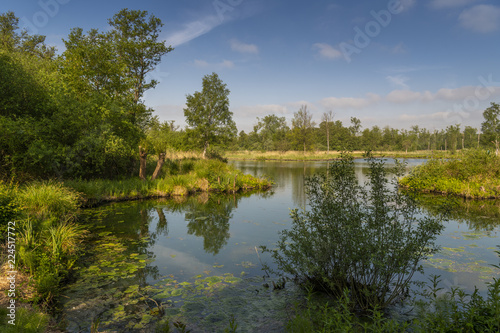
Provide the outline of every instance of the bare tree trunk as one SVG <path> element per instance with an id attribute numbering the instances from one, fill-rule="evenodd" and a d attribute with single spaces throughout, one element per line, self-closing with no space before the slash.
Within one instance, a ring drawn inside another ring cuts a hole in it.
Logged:
<path id="1" fill-rule="evenodd" d="M 164 153 L 160 153 L 158 159 L 157 165 L 155 170 L 152 176 L 152 180 L 155 180 L 158 176 L 165 161 L 165 158 L 166 154 Z"/>
<path id="2" fill-rule="evenodd" d="M 145 181 L 146 179 L 146 168 L 147 156 L 147 152 L 143 147 L 139 146 L 140 160 L 140 165 L 139 176 L 141 180 Z"/>
<path id="3" fill-rule="evenodd" d="M 207 140 L 204 145 L 204 149 L 202 157 L 204 159 L 206 159 L 206 153 L 208 149 L 209 145 L 209 143 Z"/>

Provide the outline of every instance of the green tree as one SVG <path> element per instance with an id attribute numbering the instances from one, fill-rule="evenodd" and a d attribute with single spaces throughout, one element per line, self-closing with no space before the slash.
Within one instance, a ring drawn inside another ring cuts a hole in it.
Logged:
<path id="1" fill-rule="evenodd" d="M 258 122 L 254 127 L 254 133 L 258 133 L 259 140 L 261 145 L 260 148 L 268 151 L 275 150 L 288 150 L 284 148 L 286 141 L 286 136 L 289 130 L 289 128 L 286 123 L 286 117 L 279 117 L 275 115 L 268 115 L 261 119 L 257 117 Z"/>
<path id="2" fill-rule="evenodd" d="M 292 130 L 291 135 L 296 144 L 302 146 L 305 155 L 306 149 L 311 147 L 313 139 L 313 129 L 316 123 L 312 119 L 312 114 L 307 110 L 307 106 L 303 105 L 298 111 L 294 113 L 294 117 L 292 120 Z"/>
<path id="3" fill-rule="evenodd" d="M 211 73 L 213 74 L 204 76 L 202 83 L 202 92 L 196 92 L 192 95 L 187 95 L 186 107 L 184 110 L 187 124 L 191 127 L 193 136 L 198 140 L 203 149 L 203 157 L 206 158 L 206 154 L 210 144 L 222 142 L 230 139 L 236 135 L 237 131 L 236 126 L 232 118 L 233 114 L 229 109 L 229 97 L 230 91 L 216 73 Z"/>
<path id="4" fill-rule="evenodd" d="M 19 33 L 19 20 L 11 10 L 9 12 L 0 14 L 0 46 L 5 50 L 9 52 L 19 52 L 38 56 L 44 58 L 53 58 L 55 54 L 55 48 L 47 46 L 45 43 L 45 36 L 37 35 L 29 35 L 27 31 L 24 30 Z"/>
<path id="5" fill-rule="evenodd" d="M 486 109 L 483 113 L 484 121 L 482 124 L 481 128 L 483 135 L 483 140 L 489 143 L 494 143 L 497 157 L 500 153 L 500 144 L 499 140 L 500 134 L 500 105 L 492 102 L 490 107 Z"/>
<path id="6" fill-rule="evenodd" d="M 330 136 L 331 128 L 330 124 L 333 120 L 334 114 L 332 110 L 327 111 L 329 112 L 324 112 L 322 116 L 322 121 L 324 124 L 325 129 L 326 133 L 327 147 L 327 151 L 329 154 L 330 148 Z"/>
<path id="7" fill-rule="evenodd" d="M 145 91 L 156 86 L 158 82 L 154 80 L 147 81 L 146 77 L 149 72 L 153 71 L 160 62 L 163 55 L 173 50 L 172 46 L 167 46 L 165 41 L 159 41 L 159 34 L 163 25 L 160 19 L 151 14 L 148 18 L 148 12 L 146 11 L 123 9 L 115 15 L 108 21 L 112 28 L 111 33 L 114 49 L 119 60 L 125 66 L 124 79 L 131 94 L 135 104 L 138 104 Z"/>

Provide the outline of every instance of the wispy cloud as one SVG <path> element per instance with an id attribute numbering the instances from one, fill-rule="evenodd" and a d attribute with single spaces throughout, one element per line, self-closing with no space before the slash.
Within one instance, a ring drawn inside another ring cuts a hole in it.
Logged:
<path id="1" fill-rule="evenodd" d="M 391 51 L 392 53 L 397 54 L 402 54 L 407 53 L 407 50 L 404 44 L 404 43 L 400 42 L 402 43 L 400 43 L 392 48 Z"/>
<path id="2" fill-rule="evenodd" d="M 405 83 L 410 80 L 409 79 L 408 77 L 401 75 L 398 75 L 394 76 L 387 76 L 386 78 L 389 82 L 395 86 L 399 87 L 403 89 L 409 89 L 409 86 Z"/>
<path id="3" fill-rule="evenodd" d="M 465 10 L 460 14 L 459 19 L 462 26 L 473 31 L 481 33 L 487 33 L 497 31 L 500 27 L 500 7 L 495 6 L 491 5 L 479 5 Z"/>
<path id="4" fill-rule="evenodd" d="M 219 69 L 230 68 L 234 68 L 235 65 L 233 61 L 227 60 L 223 60 L 222 62 L 218 63 L 210 63 L 204 60 L 195 60 L 193 64 L 197 67 L 204 68 L 215 68 Z"/>
<path id="5" fill-rule="evenodd" d="M 166 41 L 167 45 L 171 45 L 174 47 L 184 44 L 192 40 L 209 32 L 216 27 L 223 23 L 217 16 L 211 15 L 213 16 L 208 16 L 201 19 L 190 22 L 184 25 L 184 26 L 181 30 L 174 32 L 166 37 Z"/>
<path id="6" fill-rule="evenodd" d="M 399 2 L 402 7 L 402 11 L 408 11 L 416 4 L 416 0 L 399 0 Z"/>
<path id="7" fill-rule="evenodd" d="M 342 52 L 341 52 L 332 46 L 326 43 L 315 43 L 312 48 L 318 50 L 319 54 L 319 56 L 323 58 L 332 60 L 342 58 L 343 56 Z"/>
<path id="8" fill-rule="evenodd" d="M 231 39 L 230 42 L 231 48 L 232 50 L 240 53 L 253 54 L 258 54 L 259 52 L 259 48 L 254 44 L 248 44 L 238 41 L 240 40 L 235 39 Z"/>
<path id="9" fill-rule="evenodd" d="M 479 0 L 432 0 L 429 6 L 435 9 L 440 9 L 456 7 L 460 7 L 468 5 L 476 2 Z"/>
<path id="10" fill-rule="evenodd" d="M 320 103 L 325 109 L 338 109 L 336 108 L 345 109 L 359 109 L 371 106 L 379 102 L 381 99 L 379 95 L 370 93 L 366 95 L 366 97 L 361 98 L 341 97 L 343 98 L 333 97 L 329 97 L 321 100 Z"/>

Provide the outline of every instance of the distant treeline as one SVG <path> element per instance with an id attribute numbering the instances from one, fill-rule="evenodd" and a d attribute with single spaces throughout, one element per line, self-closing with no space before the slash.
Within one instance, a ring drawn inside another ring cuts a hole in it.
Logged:
<path id="1" fill-rule="evenodd" d="M 19 20 L 12 11 L 0 15 L 0 179 L 77 178 L 113 178 L 137 175 L 140 158 L 162 159 L 167 151 L 203 151 L 209 156 L 219 156 L 216 150 L 257 150 L 261 151 L 316 150 L 444 150 L 453 151 L 464 148 L 484 147 L 490 149 L 498 148 L 500 128 L 500 107 L 495 103 L 483 113 L 485 118 L 480 135 L 478 129 L 453 125 L 443 130 L 431 131 L 414 125 L 410 130 L 400 130 L 388 127 L 364 128 L 358 118 L 352 117 L 349 125 L 334 119 L 333 111 L 325 113 L 319 125 L 312 121 L 312 115 L 305 106 L 295 113 L 290 125 L 285 118 L 270 114 L 258 119 L 251 133 L 237 132 L 229 107 L 229 90 L 216 73 L 204 77 L 202 91 L 187 96 L 185 115 L 189 127 L 181 129 L 172 122 L 161 122 L 145 104 L 143 98 L 145 92 L 158 84 L 148 76 L 173 48 L 158 40 L 162 24 L 160 20 L 144 11 L 123 9 L 108 20 L 111 29 L 102 32 L 95 29 L 85 32 L 80 28 L 73 28 L 64 40 L 65 51 L 58 55 L 53 47 L 46 45 L 44 36 L 30 35 L 19 27 Z"/>

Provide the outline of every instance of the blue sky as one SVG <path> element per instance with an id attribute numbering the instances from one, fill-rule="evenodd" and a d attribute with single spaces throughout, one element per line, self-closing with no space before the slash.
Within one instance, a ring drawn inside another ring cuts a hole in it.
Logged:
<path id="1" fill-rule="evenodd" d="M 336 119 L 348 124 L 351 116 L 360 117 L 364 129 L 374 125 L 407 128 L 415 124 L 430 129 L 440 129 L 457 123 L 479 127 L 482 121 L 482 112 L 493 102 L 500 102 L 500 2 L 490 0 L 372 0 L 350 1 L 315 0 L 310 1 L 282 0 L 195 0 L 173 1 L 162 0 L 124 1 L 67 0 L 13 1 L 0 2 L 0 12 L 11 10 L 21 19 L 21 24 L 34 32 L 47 36 L 47 42 L 64 51 L 63 41 L 72 27 L 108 29 L 107 19 L 123 8 L 146 10 L 161 19 L 164 24 L 161 37 L 176 49 L 164 57 L 162 63 L 152 75 L 161 84 L 145 95 L 145 103 L 154 108 L 161 120 L 175 120 L 177 124 L 184 126 L 183 108 L 187 95 L 200 90 L 202 77 L 216 71 L 230 90 L 231 110 L 239 130 L 251 131 L 257 117 L 273 114 L 286 117 L 290 121 L 300 106 L 306 104 L 319 124 L 323 112 L 333 110 Z"/>

